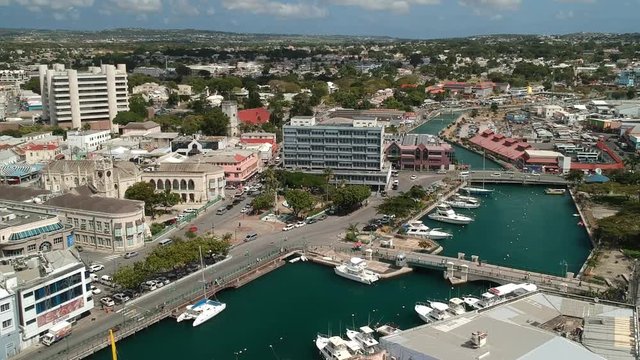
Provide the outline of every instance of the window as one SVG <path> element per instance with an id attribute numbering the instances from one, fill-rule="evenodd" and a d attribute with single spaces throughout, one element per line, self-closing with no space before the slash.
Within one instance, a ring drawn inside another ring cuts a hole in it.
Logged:
<path id="1" fill-rule="evenodd" d="M 25 313 L 26 312 L 30 311 L 34 309 L 34 305 L 29 305 L 31 306 L 27 306 L 25 309 Z"/>
<path id="2" fill-rule="evenodd" d="M 2 328 L 5 329 L 11 326 L 12 322 L 12 319 L 9 319 L 2 322 Z"/>
<path id="3" fill-rule="evenodd" d="M 58 238 L 54 238 L 54 244 L 59 244 L 63 242 L 63 238 L 61 237 L 56 237 Z"/>
<path id="4" fill-rule="evenodd" d="M 26 323 L 27 326 L 32 324 L 36 321 L 35 317 L 34 319 L 28 320 Z"/>
<path id="5" fill-rule="evenodd" d="M 27 250 L 28 251 L 35 251 L 36 249 L 36 245 L 34 244 L 30 244 L 32 245 L 28 245 Z"/>
<path id="6" fill-rule="evenodd" d="M 10 305 L 9 303 L 5 303 L 5 304 L 0 305 L 0 312 L 4 312 L 10 310 Z"/>

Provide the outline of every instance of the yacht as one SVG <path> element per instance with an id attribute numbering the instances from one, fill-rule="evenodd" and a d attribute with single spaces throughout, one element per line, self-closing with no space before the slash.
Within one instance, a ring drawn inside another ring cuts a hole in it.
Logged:
<path id="1" fill-rule="evenodd" d="M 446 303 L 432 301 L 429 304 L 432 309 L 432 310 L 428 315 L 432 320 L 437 321 L 443 320 L 448 318 L 452 315 L 450 314 L 449 313 L 449 307 Z"/>
<path id="2" fill-rule="evenodd" d="M 448 205 L 444 204 L 440 204 L 436 207 L 436 211 L 434 213 L 427 215 L 430 219 L 443 222 L 454 224 L 467 224 L 471 223 L 474 219 L 470 217 L 458 214 Z"/>
<path id="3" fill-rule="evenodd" d="M 465 313 L 466 311 L 465 307 L 465 303 L 462 299 L 455 297 L 450 299 L 449 300 L 448 304 L 449 308 L 449 312 L 453 314 L 454 315 L 460 315 Z"/>
<path id="4" fill-rule="evenodd" d="M 353 330 L 347 330 L 346 334 L 348 339 L 357 343 L 361 347 L 364 354 L 372 354 L 376 353 L 379 349 L 378 345 L 378 341 L 373 337 L 374 330 L 368 326 L 360 327 L 359 331 Z"/>
<path id="5" fill-rule="evenodd" d="M 204 269 L 205 270 L 201 249 L 199 247 L 202 272 L 203 294 L 203 299 L 193 304 L 187 306 L 185 311 L 177 317 L 177 322 L 181 322 L 187 320 L 194 320 L 192 325 L 195 327 L 209 320 L 217 315 L 221 312 L 226 309 L 226 304 L 215 300 L 208 299 L 206 292 Z"/>
<path id="6" fill-rule="evenodd" d="M 472 310 L 476 309 L 475 304 L 479 302 L 481 300 L 480 299 L 474 296 L 468 295 L 462 298 L 462 299 L 467 310 Z"/>
<path id="7" fill-rule="evenodd" d="M 546 188 L 545 191 L 546 194 L 551 195 L 563 195 L 566 193 L 566 189 L 562 188 Z"/>
<path id="8" fill-rule="evenodd" d="M 385 324 L 376 328 L 376 332 L 383 336 L 386 336 L 399 333 L 402 331 L 398 327 L 393 324 Z"/>
<path id="9" fill-rule="evenodd" d="M 356 281 L 366 284 L 371 284 L 379 280 L 379 275 L 376 273 L 366 269 L 366 263 L 363 258 L 356 257 L 352 257 L 348 263 L 343 264 L 336 266 L 334 270 L 337 275 Z"/>
<path id="10" fill-rule="evenodd" d="M 490 194 L 495 190 L 493 189 L 489 189 L 474 187 L 463 187 L 461 190 L 469 194 L 482 195 L 486 195 Z"/>
<path id="11" fill-rule="evenodd" d="M 354 354 L 350 351 L 346 341 L 338 336 L 334 336 L 330 337 L 318 334 L 315 342 L 318 349 L 320 353 L 325 360 L 349 360 L 354 358 Z"/>
<path id="12" fill-rule="evenodd" d="M 453 235 L 449 233 L 445 232 L 440 229 L 436 228 L 432 229 L 425 225 L 424 225 L 422 221 L 417 220 L 411 221 L 405 224 L 406 234 L 410 236 L 422 237 L 437 240 L 445 239 L 453 237 Z"/>
<path id="13" fill-rule="evenodd" d="M 480 207 L 480 203 L 470 203 L 462 200 L 453 199 L 449 200 L 446 200 L 442 202 L 452 207 L 453 208 L 470 209 L 474 209 Z"/>
<path id="14" fill-rule="evenodd" d="M 414 309 L 418 315 L 423 321 L 427 323 L 431 323 L 433 320 L 429 315 L 433 310 L 432 308 L 428 306 L 430 304 L 419 302 L 415 305 Z"/>

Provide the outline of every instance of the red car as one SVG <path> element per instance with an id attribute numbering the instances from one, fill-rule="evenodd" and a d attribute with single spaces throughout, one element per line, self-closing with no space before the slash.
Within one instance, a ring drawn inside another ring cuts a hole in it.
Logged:
<path id="1" fill-rule="evenodd" d="M 188 232 L 196 233 L 198 231 L 198 227 L 196 226 L 191 226 L 190 228 L 189 226 Z"/>

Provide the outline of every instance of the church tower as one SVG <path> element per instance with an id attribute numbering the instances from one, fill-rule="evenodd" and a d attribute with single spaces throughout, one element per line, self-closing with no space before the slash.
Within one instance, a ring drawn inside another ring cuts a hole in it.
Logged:
<path id="1" fill-rule="evenodd" d="M 238 126 L 238 106 L 236 101 L 224 101 L 221 105 L 221 109 L 224 114 L 229 118 L 229 125 L 227 135 L 231 137 L 236 137 L 239 135 Z"/>
<path id="2" fill-rule="evenodd" d="M 108 197 L 114 197 L 114 171 L 112 159 L 102 158 L 97 160 L 96 161 L 94 179 L 95 186 L 97 194 L 101 196 Z"/>

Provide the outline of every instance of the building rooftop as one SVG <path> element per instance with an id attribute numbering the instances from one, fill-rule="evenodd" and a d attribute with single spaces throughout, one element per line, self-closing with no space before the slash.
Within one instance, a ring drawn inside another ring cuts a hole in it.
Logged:
<path id="1" fill-rule="evenodd" d="M 0 199 L 12 201 L 23 202 L 29 201 L 37 197 L 43 195 L 47 195 L 51 193 L 46 190 L 36 189 L 29 187 L 16 186 L 12 186 L 0 184 Z"/>
<path id="2" fill-rule="evenodd" d="M 3 261 L 0 265 L 0 273 L 6 275 L 13 273 L 18 280 L 17 285 L 25 285 L 41 281 L 45 281 L 47 275 L 55 274 L 80 265 L 84 266 L 83 262 L 73 251 L 67 250 L 55 250 L 53 251 L 33 254 L 18 258 Z"/>
<path id="3" fill-rule="evenodd" d="M 48 214 L 31 212 L 27 211 L 4 208 L 0 208 L 0 229 L 4 229 L 10 227 L 19 226 L 31 223 L 39 220 L 55 218 L 57 216 Z"/>
<path id="4" fill-rule="evenodd" d="M 187 162 L 175 163 L 167 162 L 160 164 L 158 168 L 154 173 L 161 172 L 198 173 L 207 172 L 205 173 L 219 172 L 223 172 L 223 168 L 218 166 L 213 165 L 209 163 L 193 162 L 189 161 Z"/>
<path id="5" fill-rule="evenodd" d="M 105 132 L 109 133 L 111 131 L 107 130 L 69 130 L 71 131 L 67 131 L 67 137 L 72 136 L 86 136 L 101 133 L 105 133 Z"/>
<path id="6" fill-rule="evenodd" d="M 382 339 L 382 343 L 387 349 L 408 350 L 404 353 L 425 354 L 424 358 L 445 359 L 524 359 L 528 360 L 569 359 L 635 359 L 635 335 L 632 324 L 634 317 L 634 308 L 590 301 L 586 298 L 575 298 L 540 292 L 537 292 L 479 312 L 471 312 L 442 321 L 417 327 Z M 487 344 L 479 348 L 472 345 L 471 333 L 481 331 L 487 334 Z"/>
<path id="7" fill-rule="evenodd" d="M 124 126 L 124 129 L 131 130 L 148 130 L 154 128 L 161 126 L 160 125 L 152 121 L 146 121 L 142 122 L 130 122 Z"/>
<path id="8" fill-rule="evenodd" d="M 102 213 L 119 214 L 133 213 L 139 211 L 144 208 L 144 202 L 133 200 L 115 199 L 96 196 L 85 196 L 68 193 L 63 195 L 57 196 L 50 199 L 43 204 L 53 207 L 58 207 Z"/>

